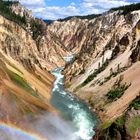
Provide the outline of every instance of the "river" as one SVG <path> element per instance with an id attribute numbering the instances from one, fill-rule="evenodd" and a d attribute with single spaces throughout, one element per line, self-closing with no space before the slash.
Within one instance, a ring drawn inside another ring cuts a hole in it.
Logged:
<path id="1" fill-rule="evenodd" d="M 51 102 L 54 107 L 60 111 L 62 117 L 68 122 L 69 122 L 71 128 L 72 127 L 73 129 L 72 134 L 67 136 L 66 140 L 90 140 L 93 136 L 95 133 L 93 130 L 95 127 L 97 123 L 97 118 L 96 120 L 95 114 L 92 113 L 89 108 L 84 102 L 68 92 L 68 91 L 65 90 L 64 85 L 64 76 L 61 74 L 64 68 L 65 67 L 61 67 L 56 69 L 51 72 L 56 78 L 56 81 L 55 81 L 52 93 L 52 97 Z M 66 61 L 69 62 L 71 61 L 73 57 L 71 56 L 65 58 Z M 66 130 L 65 130 L 63 131 L 68 131 Z"/>

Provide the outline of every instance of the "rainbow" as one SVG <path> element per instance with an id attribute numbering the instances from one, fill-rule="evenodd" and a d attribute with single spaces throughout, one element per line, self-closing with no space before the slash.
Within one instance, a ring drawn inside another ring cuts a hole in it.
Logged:
<path id="1" fill-rule="evenodd" d="M 8 123 L 0 122 L 0 139 L 3 140 L 47 140 L 47 139 L 40 136 L 30 131 L 25 130 L 18 127 L 17 126 L 10 123 Z"/>

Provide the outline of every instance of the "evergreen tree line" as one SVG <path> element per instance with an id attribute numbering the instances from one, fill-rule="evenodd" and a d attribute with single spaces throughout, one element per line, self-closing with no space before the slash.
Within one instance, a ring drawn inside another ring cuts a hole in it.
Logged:
<path id="1" fill-rule="evenodd" d="M 134 4 L 128 5 L 115 8 L 110 9 L 110 11 L 113 11 L 122 10 L 124 15 L 126 15 L 131 12 L 138 10 L 140 10 L 140 3 L 136 3 Z"/>
<path id="2" fill-rule="evenodd" d="M 19 24 L 20 25 L 26 25 L 27 21 L 26 23 L 26 17 L 25 16 L 21 17 L 21 16 L 15 14 L 15 12 L 14 14 L 10 8 L 11 5 L 14 4 L 19 3 L 16 1 L 6 1 L 0 0 L 0 15 L 1 15 L 9 20 L 13 21 Z"/>

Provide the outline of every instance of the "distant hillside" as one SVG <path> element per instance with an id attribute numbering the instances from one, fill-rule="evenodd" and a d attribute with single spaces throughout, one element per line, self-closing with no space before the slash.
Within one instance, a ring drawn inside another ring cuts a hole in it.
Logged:
<path id="1" fill-rule="evenodd" d="M 54 22 L 54 20 L 48 20 L 46 19 L 42 21 L 46 22 L 44 23 L 50 24 Z"/>
<path id="2" fill-rule="evenodd" d="M 90 20 L 95 18 L 101 16 L 101 14 L 92 14 L 92 15 L 78 16 L 71 16 L 63 19 L 59 19 L 57 20 L 62 22 L 63 21 L 67 21 L 75 17 L 81 19 L 86 19 Z"/>

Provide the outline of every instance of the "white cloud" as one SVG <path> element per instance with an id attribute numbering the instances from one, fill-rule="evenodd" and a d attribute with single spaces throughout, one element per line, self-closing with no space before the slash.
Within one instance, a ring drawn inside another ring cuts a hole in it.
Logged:
<path id="1" fill-rule="evenodd" d="M 40 17 L 46 19 L 54 19 L 63 18 L 68 16 L 79 15 L 96 14 L 101 13 L 113 7 L 119 7 L 117 6 L 127 5 L 131 3 L 127 1 L 129 0 L 80 0 L 79 4 L 77 4 L 73 1 L 70 5 L 64 7 L 56 6 L 48 6 L 45 0 L 20 0 L 21 3 L 26 6 L 33 11 L 33 14 L 38 17 Z M 47 0 L 49 4 L 49 1 L 51 4 L 51 0 Z"/>
<path id="2" fill-rule="evenodd" d="M 38 8 L 32 9 L 35 15 L 37 15 L 39 17 L 50 19 L 64 18 L 64 17 L 72 15 L 79 15 L 80 13 L 78 9 L 76 9 L 76 7 L 72 5 L 70 5 L 66 7 L 50 6 L 52 7 L 47 6 L 44 8 Z"/>
<path id="3" fill-rule="evenodd" d="M 45 6 L 45 0 L 19 0 L 22 4 L 28 6 L 28 7 L 31 6 Z"/>
<path id="4" fill-rule="evenodd" d="M 43 0 L 35 0 L 34 2 L 29 2 L 25 3 L 24 4 L 25 0 L 21 0 L 21 2 L 24 6 L 25 5 L 32 10 L 32 11 L 35 16 L 40 17 L 44 19 L 55 19 L 62 18 L 72 15 L 79 15 L 80 13 L 79 9 L 77 9 L 75 3 L 71 3 L 71 4 L 65 7 L 53 6 L 47 6 L 46 3 L 45 5 Z M 38 5 L 36 2 L 38 1 Z"/>
<path id="5" fill-rule="evenodd" d="M 109 9 L 113 7 L 119 7 L 117 6 L 127 5 L 131 3 L 124 0 L 83 0 L 82 4 L 81 2 L 81 7 L 85 9 L 88 8 L 99 8 L 97 9 L 101 10 L 102 13 L 102 9 Z"/>

